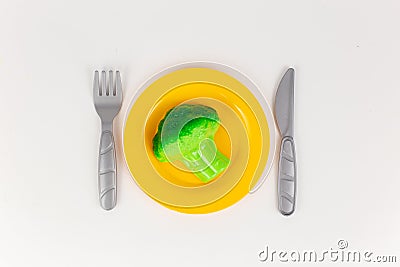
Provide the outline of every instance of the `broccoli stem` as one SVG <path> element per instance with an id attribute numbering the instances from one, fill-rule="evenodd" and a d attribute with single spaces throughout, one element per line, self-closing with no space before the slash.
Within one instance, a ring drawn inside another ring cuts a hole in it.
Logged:
<path id="1" fill-rule="evenodd" d="M 200 180 L 204 182 L 208 182 L 220 174 L 229 166 L 230 160 L 217 149 L 213 140 L 211 139 L 204 139 L 199 146 L 199 150 L 194 152 L 190 155 L 186 155 L 182 161 Z"/>

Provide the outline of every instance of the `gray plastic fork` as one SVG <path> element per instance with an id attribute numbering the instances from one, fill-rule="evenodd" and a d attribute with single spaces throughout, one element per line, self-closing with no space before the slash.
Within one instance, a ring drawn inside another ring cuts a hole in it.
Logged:
<path id="1" fill-rule="evenodd" d="M 94 104 L 96 110 L 101 120 L 101 132 L 98 165 L 98 179 L 99 199 L 101 207 L 106 210 L 110 210 L 114 208 L 116 204 L 116 178 L 117 174 L 116 163 L 115 146 L 113 134 L 113 120 L 120 110 L 122 103 L 122 88 L 121 79 L 119 71 L 116 71 L 115 84 L 113 77 L 113 72 L 109 71 L 108 83 L 106 80 L 106 72 L 102 70 L 101 77 L 101 81 L 99 81 L 99 72 L 95 70 L 94 77 L 94 84 L 93 88 Z"/>

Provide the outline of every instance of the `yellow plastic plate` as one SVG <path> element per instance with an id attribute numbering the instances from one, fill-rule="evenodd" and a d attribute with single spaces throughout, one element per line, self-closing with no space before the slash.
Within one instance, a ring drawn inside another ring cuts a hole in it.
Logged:
<path id="1" fill-rule="evenodd" d="M 244 76 L 227 66 L 213 63 L 187 63 L 164 70 L 144 84 L 132 101 L 126 117 L 123 137 L 125 158 L 129 169 L 138 186 L 151 197 L 163 205 L 171 209 L 187 213 L 209 213 L 228 207 L 242 198 L 248 193 L 257 189 L 262 183 L 261 177 L 265 178 L 272 162 L 275 146 L 275 139 L 272 115 L 269 108 L 261 94 L 254 96 L 255 85 Z M 168 110 L 182 103 L 196 103 L 213 107 L 218 113 L 222 124 L 215 137 L 217 149 L 230 158 L 231 162 L 228 168 L 218 177 L 210 182 L 205 184 L 191 173 L 178 168 L 170 163 L 160 163 L 155 157 L 152 151 L 152 139 L 156 133 L 158 124 Z M 249 90 L 249 84 L 253 90 Z"/>

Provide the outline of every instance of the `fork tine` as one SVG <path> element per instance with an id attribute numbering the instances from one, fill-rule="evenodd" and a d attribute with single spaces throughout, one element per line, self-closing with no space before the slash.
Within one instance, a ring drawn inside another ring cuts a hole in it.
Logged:
<path id="1" fill-rule="evenodd" d="M 99 72 L 96 70 L 94 74 L 93 91 L 94 96 L 96 96 L 100 95 L 99 80 Z"/>
<path id="2" fill-rule="evenodd" d="M 104 71 L 102 71 L 101 76 L 101 82 L 100 95 L 106 95 L 106 72 Z"/>
<path id="3" fill-rule="evenodd" d="M 113 83 L 113 72 L 111 69 L 109 72 L 109 78 L 107 90 L 107 95 L 111 95 L 109 96 L 113 95 L 114 86 Z"/>
<path id="4" fill-rule="evenodd" d="M 120 72 L 118 71 L 116 71 L 116 86 L 114 88 L 114 95 L 122 95 L 122 86 Z"/>

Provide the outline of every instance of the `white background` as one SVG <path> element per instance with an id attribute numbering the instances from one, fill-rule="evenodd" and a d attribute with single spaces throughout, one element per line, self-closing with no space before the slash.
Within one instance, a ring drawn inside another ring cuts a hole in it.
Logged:
<path id="1" fill-rule="evenodd" d="M 400 1 L 179 1 L 175 0 L 163 1 L 10 1 L 0 0 L 0 117 L 1 121 L 0 190 L 0 267 L 27 266 L 264 266 L 273 264 L 259 261 L 257 254 L 267 245 L 272 249 L 323 251 L 330 248 L 337 249 L 337 240 L 348 240 L 350 250 L 370 250 L 383 255 L 396 255 L 399 262 L 400 232 L 400 166 L 399 162 L 400 144 L 399 66 L 400 56 Z M 170 65 L 193 60 L 208 60 L 230 65 L 244 72 L 259 86 L 269 102 L 273 102 L 276 87 L 283 72 L 289 66 L 296 67 L 296 131 L 299 184 L 298 206 L 295 214 L 287 219 L 277 212 L 276 188 L 276 163 L 262 189 L 235 205 L 218 213 L 198 216 L 180 214 L 166 209 L 155 203 L 139 189 L 129 175 L 121 154 L 122 123 L 129 101 L 140 85 L 153 74 Z M 97 155 L 100 126 L 92 101 L 92 70 L 118 68 L 122 72 L 125 97 L 123 107 L 116 121 L 116 140 L 118 148 L 118 206 L 108 213 L 100 209 L 97 197 Z"/>

